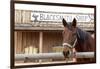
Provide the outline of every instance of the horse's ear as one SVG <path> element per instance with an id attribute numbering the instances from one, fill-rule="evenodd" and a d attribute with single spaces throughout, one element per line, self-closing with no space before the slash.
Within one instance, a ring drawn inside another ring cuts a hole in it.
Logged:
<path id="1" fill-rule="evenodd" d="M 75 27 L 76 27 L 77 22 L 78 21 L 74 18 L 72 22 L 72 26 Z"/>
<path id="2" fill-rule="evenodd" d="M 66 27 L 67 27 L 67 23 L 65 19 L 63 17 L 62 23 L 63 21 L 63 26 Z"/>

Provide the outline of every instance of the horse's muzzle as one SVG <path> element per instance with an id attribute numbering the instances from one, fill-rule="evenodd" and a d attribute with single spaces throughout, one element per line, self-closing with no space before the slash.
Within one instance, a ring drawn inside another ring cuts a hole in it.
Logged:
<path id="1" fill-rule="evenodd" d="M 64 45 L 63 46 L 63 54 L 65 58 L 69 58 L 71 56 L 72 48 L 68 47 L 70 46 Z"/>
<path id="2" fill-rule="evenodd" d="M 65 52 L 67 51 L 63 51 L 63 54 L 65 58 L 66 58 L 70 57 L 67 55 L 69 55 L 69 51 Z"/>
<path id="3" fill-rule="evenodd" d="M 65 51 L 63 51 L 63 54 L 65 58 L 69 58 L 71 54 L 71 51 L 69 50 Z"/>

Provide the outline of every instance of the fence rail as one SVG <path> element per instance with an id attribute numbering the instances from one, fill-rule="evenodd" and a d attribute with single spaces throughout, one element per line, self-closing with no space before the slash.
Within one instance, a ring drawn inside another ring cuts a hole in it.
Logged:
<path id="1" fill-rule="evenodd" d="M 62 53 L 41 53 L 37 54 L 16 54 L 15 56 L 15 60 L 18 61 L 28 59 L 33 59 L 31 60 L 40 59 L 64 59 L 64 57 Z M 76 54 L 76 58 L 94 58 L 94 52 L 77 52 Z M 73 57 L 72 55 L 71 57 Z"/>

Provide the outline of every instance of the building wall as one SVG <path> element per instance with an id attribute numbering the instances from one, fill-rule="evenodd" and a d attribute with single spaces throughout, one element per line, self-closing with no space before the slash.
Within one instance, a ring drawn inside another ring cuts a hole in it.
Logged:
<path id="1" fill-rule="evenodd" d="M 27 53 L 31 54 L 32 53 L 38 53 L 39 51 L 39 32 L 30 32 L 20 31 L 16 31 L 15 34 L 15 50 L 16 54 Z M 42 52 L 44 53 L 48 52 L 52 52 L 54 46 L 61 46 L 62 44 L 62 33 L 60 32 L 43 32 L 43 45 Z M 37 49 L 37 52 L 36 50 L 34 51 L 32 50 Z"/>
<path id="2" fill-rule="evenodd" d="M 39 21 L 41 22 L 36 22 L 31 19 L 33 17 L 31 16 L 32 10 L 20 10 L 16 9 L 15 12 L 15 24 L 23 24 L 20 26 L 30 26 L 35 27 L 33 26 L 39 27 L 37 26 L 42 27 L 48 27 L 52 28 L 50 27 L 59 28 L 63 28 L 63 26 L 61 22 L 54 22 L 50 21 L 52 22 L 46 21 L 48 22 Z M 89 22 L 79 22 L 78 21 L 77 26 L 84 30 L 89 31 L 89 30 L 94 31 L 94 21 L 93 20 Z M 74 13 L 73 12 L 73 14 L 74 14 Z M 81 15 L 81 14 L 80 13 L 80 15 Z M 16 25 L 15 26 L 16 28 Z"/>
<path id="3" fill-rule="evenodd" d="M 31 11 L 29 10 L 16 10 L 15 13 L 15 23 L 31 23 Z"/>
<path id="4" fill-rule="evenodd" d="M 43 52 L 52 52 L 53 47 L 56 46 L 61 46 L 62 44 L 62 33 L 60 32 L 47 32 L 43 33 Z"/>
<path id="5" fill-rule="evenodd" d="M 34 49 L 34 48 L 38 48 L 38 44 L 40 43 L 38 42 L 39 41 L 39 37 L 38 36 L 39 36 L 38 32 L 25 32 L 25 31 L 17 31 L 15 32 L 15 52 L 18 54 L 20 53 L 21 54 L 21 53 L 36 53 L 35 51 L 32 51 L 32 49 Z M 31 48 L 33 48 L 31 49 Z M 30 51 L 29 51 L 30 50 Z M 38 51 L 37 52 L 38 52 Z"/>
<path id="6" fill-rule="evenodd" d="M 28 32 L 24 31 L 16 31 L 15 34 L 15 49 L 16 53 L 33 53 L 34 48 L 36 51 L 37 52 L 39 52 L 39 32 L 35 32 L 31 31 L 31 32 L 26 31 Z M 15 24 L 22 24 L 21 27 L 25 26 L 24 28 L 29 29 L 29 26 L 26 26 L 27 24 L 31 24 L 32 26 L 31 27 L 35 27 L 33 25 L 38 24 L 39 24 L 38 29 L 40 26 L 40 24 L 41 24 L 45 25 L 42 27 L 44 28 L 44 26 L 47 28 L 50 28 L 48 27 L 55 29 L 57 28 L 59 24 L 58 24 L 54 26 L 55 22 L 54 24 L 51 24 L 44 22 L 46 24 L 41 23 L 37 23 L 31 21 L 31 14 L 32 10 L 15 10 Z M 47 31 L 49 32 L 43 32 L 43 45 L 42 52 L 52 52 L 52 47 L 54 46 L 58 46 L 62 44 L 62 33 L 58 29 L 58 32 L 53 32 L 49 30 Z M 80 25 L 81 23 L 80 27 L 82 25 L 83 27 L 83 25 L 81 22 Z M 33 30 L 35 29 L 30 29 L 32 30 Z M 61 24 L 62 26 L 62 23 Z M 15 26 L 16 28 L 16 25 Z"/>

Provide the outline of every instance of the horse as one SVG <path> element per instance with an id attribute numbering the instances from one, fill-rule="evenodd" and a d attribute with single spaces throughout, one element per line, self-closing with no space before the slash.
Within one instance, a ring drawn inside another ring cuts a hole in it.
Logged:
<path id="1" fill-rule="evenodd" d="M 81 29 L 77 26 L 77 20 L 75 18 L 71 21 L 73 22 L 67 22 L 63 17 L 62 21 L 63 25 L 63 28 L 64 26 L 62 34 L 63 40 L 63 54 L 65 58 L 68 58 L 68 54 L 70 54 L 71 50 L 73 53 L 80 52 L 95 52 L 96 48 L 95 50 L 95 43 L 94 39 L 89 32 L 87 32 Z M 84 62 L 88 62 L 86 63 L 91 62 L 95 62 L 95 57 L 91 58 L 74 58 L 76 63 L 80 62 L 78 63 L 82 62 L 80 63 Z"/>

